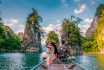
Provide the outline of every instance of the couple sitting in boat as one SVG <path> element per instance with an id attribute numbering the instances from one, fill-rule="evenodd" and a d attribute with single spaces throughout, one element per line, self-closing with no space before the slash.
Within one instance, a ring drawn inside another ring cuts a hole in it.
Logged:
<path id="1" fill-rule="evenodd" d="M 47 49 L 47 53 L 43 52 L 45 53 L 42 53 L 42 59 L 46 62 L 46 66 L 48 66 L 53 63 L 53 64 L 57 63 L 62 64 L 67 64 L 68 63 L 68 59 L 76 60 L 75 59 L 75 57 L 71 57 L 72 55 L 72 54 L 69 47 L 67 46 L 65 41 L 63 40 L 60 42 L 62 43 L 61 47 L 57 48 L 54 42 L 48 42 L 46 45 Z M 70 55 L 70 59 L 69 57 Z"/>

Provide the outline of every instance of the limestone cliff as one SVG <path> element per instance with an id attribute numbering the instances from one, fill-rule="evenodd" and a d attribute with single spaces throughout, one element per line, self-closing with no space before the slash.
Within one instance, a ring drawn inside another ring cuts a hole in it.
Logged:
<path id="1" fill-rule="evenodd" d="M 32 9 L 32 12 L 28 15 L 26 23 L 26 25 L 23 38 L 23 43 L 21 45 L 23 51 L 27 51 L 32 52 L 30 51 L 35 52 L 41 52 L 42 51 L 41 42 L 41 26 L 39 24 L 40 20 L 41 22 L 41 17 L 40 17 L 35 9 Z"/>
<path id="2" fill-rule="evenodd" d="M 91 37 L 92 35 L 96 30 L 98 18 L 99 17 L 95 16 L 91 24 L 91 25 L 86 32 L 85 36 L 87 37 Z"/>
<path id="3" fill-rule="evenodd" d="M 89 37 L 95 41 L 92 42 L 96 41 L 97 47 L 94 48 L 98 48 L 98 50 L 102 53 L 104 53 L 104 4 L 100 4 L 97 9 L 96 12 L 95 16 L 92 23 L 91 24 L 91 25 L 88 29 L 86 33 L 86 37 L 88 37 L 89 39 Z"/>
<path id="4" fill-rule="evenodd" d="M 102 17 L 101 16 L 103 12 L 104 8 L 104 4 L 100 4 L 97 8 L 95 15 L 95 16 L 92 23 L 91 24 L 91 25 L 86 32 L 85 36 L 87 37 L 91 37 L 94 32 L 95 32 L 97 27 L 98 19 Z"/>

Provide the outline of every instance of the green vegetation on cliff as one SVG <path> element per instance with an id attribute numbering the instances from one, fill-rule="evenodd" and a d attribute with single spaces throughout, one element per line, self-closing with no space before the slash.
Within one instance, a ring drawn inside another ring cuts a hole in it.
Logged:
<path id="1" fill-rule="evenodd" d="M 81 49 L 81 38 L 82 36 L 80 34 L 79 29 L 77 25 L 75 25 L 74 21 L 68 20 L 70 19 L 65 19 L 62 24 L 62 28 L 61 32 L 62 36 L 61 38 L 62 40 L 66 40 L 68 45 L 73 46 L 72 48 L 75 49 Z"/>
<path id="2" fill-rule="evenodd" d="M 104 4 L 100 4 L 97 8 L 95 16 L 98 18 L 96 21 L 97 24 L 95 30 L 91 33 L 90 37 L 85 38 L 89 40 L 87 41 L 83 44 L 84 51 L 95 52 L 96 51 L 100 51 L 103 47 L 104 49 Z"/>
<path id="3" fill-rule="evenodd" d="M 32 51 L 41 52 L 42 50 L 41 42 L 41 38 L 42 34 L 43 34 L 41 25 L 40 24 L 42 21 L 42 19 L 38 13 L 38 11 L 36 9 L 32 8 L 32 10 L 28 16 L 27 15 L 25 29 L 23 39 L 21 46 L 24 52 L 25 51 Z"/>
<path id="4" fill-rule="evenodd" d="M 47 34 L 47 38 L 46 43 L 49 43 L 47 42 L 52 41 L 56 43 L 57 47 L 59 47 L 59 40 L 58 35 L 53 31 L 51 31 Z"/>
<path id="5" fill-rule="evenodd" d="M 104 48 L 104 4 L 103 6 L 102 15 L 101 13 L 99 20 L 98 18 L 98 23 L 95 35 L 95 39 L 97 42 L 99 50 L 102 48 Z"/>
<path id="6" fill-rule="evenodd" d="M 95 16 L 96 16 L 100 17 L 103 13 L 104 9 L 104 4 L 100 4 L 97 8 L 97 10 L 95 14 Z"/>
<path id="7" fill-rule="evenodd" d="M 20 48 L 20 40 L 17 36 L 17 35 L 13 33 L 12 28 L 11 30 L 9 26 L 4 26 L 4 25 L 0 23 L 0 49 L 1 51 L 5 50 L 8 51 L 9 50 L 10 51 L 15 50 L 19 50 Z"/>

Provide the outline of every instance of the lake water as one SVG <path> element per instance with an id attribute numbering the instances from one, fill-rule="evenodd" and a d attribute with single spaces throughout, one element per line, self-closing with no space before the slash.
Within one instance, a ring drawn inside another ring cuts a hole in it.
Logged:
<path id="1" fill-rule="evenodd" d="M 32 68 L 34 66 L 38 64 L 41 60 L 40 59 L 40 55 L 37 53 L 0 53 L 0 70 L 28 70 Z"/>
<path id="2" fill-rule="evenodd" d="M 36 65 L 41 61 L 40 56 L 40 54 L 36 53 L 0 53 L 0 70 L 28 70 L 32 68 L 32 67 Z M 77 56 L 77 62 L 83 67 L 87 70 L 104 70 L 104 55 L 92 55 L 84 54 L 86 55 Z"/>
<path id="3" fill-rule="evenodd" d="M 81 65 L 81 66 L 87 70 L 104 70 L 104 55 L 99 55 L 87 54 L 83 54 L 85 55 L 77 56 L 77 63 Z"/>

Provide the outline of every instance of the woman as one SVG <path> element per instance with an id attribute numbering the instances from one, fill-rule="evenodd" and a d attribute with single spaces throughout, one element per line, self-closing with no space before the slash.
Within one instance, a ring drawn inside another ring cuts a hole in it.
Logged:
<path id="1" fill-rule="evenodd" d="M 46 64 L 49 65 L 53 63 L 60 63 L 60 61 L 58 57 L 58 50 L 54 42 L 50 42 L 47 46 L 48 50 L 49 48 L 50 50 L 49 49 L 50 55 L 48 59 Z"/>
<path id="2" fill-rule="evenodd" d="M 50 42 L 46 45 L 47 49 L 48 57 L 45 59 L 44 59 L 46 62 L 46 66 L 50 66 L 49 65 L 56 62 L 57 64 L 57 62 L 60 63 L 59 59 L 58 58 L 58 51 L 56 46 L 54 42 Z"/>

